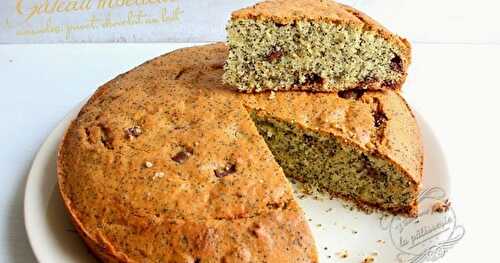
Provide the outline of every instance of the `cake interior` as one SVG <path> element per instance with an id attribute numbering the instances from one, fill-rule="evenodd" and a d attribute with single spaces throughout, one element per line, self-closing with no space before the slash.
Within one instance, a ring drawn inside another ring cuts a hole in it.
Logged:
<path id="1" fill-rule="evenodd" d="M 334 196 L 354 201 L 362 208 L 378 208 L 396 213 L 408 214 L 417 197 L 416 185 L 404 176 L 388 161 L 376 156 L 366 154 L 345 143 L 341 143 L 338 139 L 330 135 L 326 135 L 301 128 L 296 125 L 275 119 L 253 111 L 251 115 L 257 127 L 277 161 L 288 177 L 293 178 L 303 183 L 306 187 L 328 193 Z"/>
<path id="2" fill-rule="evenodd" d="M 400 48 L 371 31 L 363 31 L 362 28 L 323 22 L 299 21 L 284 25 L 280 25 L 270 21 L 260 21 L 249 19 L 238 19 L 230 22 L 227 28 L 230 51 L 225 68 L 224 78 L 227 83 L 241 90 L 255 91 L 299 88 L 302 86 L 315 87 L 319 90 L 333 90 L 331 86 L 335 85 L 335 90 L 343 90 L 356 87 L 361 83 L 382 82 L 389 86 L 399 82 L 404 76 Z"/>

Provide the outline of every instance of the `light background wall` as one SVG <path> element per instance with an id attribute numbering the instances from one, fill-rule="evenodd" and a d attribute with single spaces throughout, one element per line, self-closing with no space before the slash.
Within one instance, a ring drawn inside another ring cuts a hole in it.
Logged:
<path id="1" fill-rule="evenodd" d="M 5 0 L 0 2 L 0 43 L 40 43 L 69 42 L 197 42 L 220 41 L 225 39 L 224 27 L 231 10 L 250 5 L 258 1 L 246 0 L 155 0 L 164 1 L 159 4 L 119 6 L 120 0 Z M 497 13 L 500 9 L 500 2 L 492 0 L 467 1 L 439 0 L 343 0 L 342 2 L 353 6 L 371 15 L 389 28 L 416 43 L 500 43 L 500 24 Z M 60 3 L 87 3 L 85 11 L 51 12 L 51 8 L 56 1 Z M 44 13 L 44 2 L 48 2 L 48 9 Z M 114 23 L 123 22 L 123 24 L 112 26 L 107 21 Z M 99 4 L 112 2 L 112 6 Z M 94 23 L 90 23 L 91 18 L 95 18 Z M 139 3 L 145 0 L 132 0 Z"/>

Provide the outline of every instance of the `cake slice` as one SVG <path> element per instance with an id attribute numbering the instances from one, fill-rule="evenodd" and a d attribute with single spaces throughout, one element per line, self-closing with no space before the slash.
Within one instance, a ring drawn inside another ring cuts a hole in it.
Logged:
<path id="1" fill-rule="evenodd" d="M 392 213 L 415 217 L 418 211 L 417 202 L 422 174 L 423 155 L 419 132 L 414 116 L 404 100 L 396 91 L 343 91 L 338 95 L 334 93 L 279 92 L 270 99 L 268 93 L 248 95 L 242 94 L 243 100 L 257 128 L 269 147 L 274 157 L 287 176 L 301 182 L 308 189 L 314 189 L 352 202 L 363 210 L 370 211 L 374 208 Z"/>
<path id="2" fill-rule="evenodd" d="M 310 0 L 271 0 L 234 12 L 227 27 L 228 41 L 230 51 L 225 67 L 224 82 L 242 92 L 258 92 L 266 90 L 291 90 L 338 91 L 356 88 L 367 89 L 400 89 L 407 75 L 407 70 L 410 63 L 410 43 L 390 32 L 365 14 L 350 7 L 330 1 Z"/>

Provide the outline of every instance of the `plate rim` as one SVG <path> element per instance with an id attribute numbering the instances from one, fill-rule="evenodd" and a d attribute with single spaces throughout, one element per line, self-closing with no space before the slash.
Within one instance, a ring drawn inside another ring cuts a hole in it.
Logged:
<path id="1" fill-rule="evenodd" d="M 64 129 L 62 133 L 64 137 L 66 130 L 84 105 L 90 97 L 88 97 L 79 102 L 74 106 L 62 117 L 45 138 L 43 142 L 37 151 L 30 168 L 24 189 L 23 204 L 23 216 L 24 226 L 27 236 L 28 241 L 35 257 L 38 262 L 42 262 L 40 253 L 41 249 L 39 248 L 38 243 L 34 241 L 34 234 L 32 229 L 36 224 L 31 217 L 28 216 L 31 210 L 31 198 L 36 192 L 36 181 L 35 170 L 39 167 L 43 157 L 42 152 L 51 145 L 51 140 L 55 139 L 57 140 L 56 147 L 56 156 L 63 137 L 58 136 L 54 138 L 61 129 Z M 56 186 L 57 184 L 57 177 L 56 179 Z"/>

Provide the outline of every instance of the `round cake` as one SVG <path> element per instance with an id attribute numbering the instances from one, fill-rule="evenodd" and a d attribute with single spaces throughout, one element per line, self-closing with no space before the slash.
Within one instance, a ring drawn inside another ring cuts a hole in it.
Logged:
<path id="1" fill-rule="evenodd" d="M 66 207 L 77 230 L 93 253 L 104 262 L 317 262 L 315 244 L 301 210 L 294 199 L 292 189 L 285 175 L 315 186 L 322 190 L 364 206 L 378 208 L 398 214 L 415 215 L 417 196 L 422 174 L 422 150 L 417 126 L 410 109 L 397 92 L 353 92 L 341 94 L 317 94 L 298 92 L 240 94 L 222 84 L 223 65 L 229 51 L 224 44 L 213 44 L 174 51 L 150 61 L 118 77 L 99 88 L 82 109 L 68 129 L 60 147 L 58 159 L 59 188 Z M 304 143 L 314 150 L 303 152 L 319 154 L 318 162 L 334 160 L 339 165 L 352 165 L 356 175 L 349 179 L 336 170 L 324 177 L 326 168 L 308 172 L 328 183 L 316 183 L 304 174 L 293 174 L 296 168 L 312 169 L 298 157 L 292 160 L 286 156 L 285 143 L 291 152 Z M 363 183 L 355 186 L 343 186 L 355 179 Z M 287 139 L 302 138 L 294 144 Z"/>

